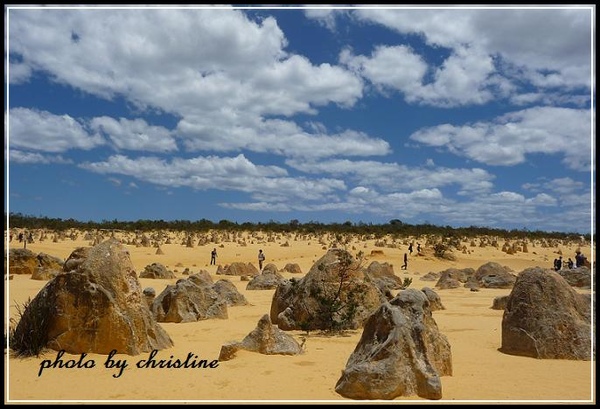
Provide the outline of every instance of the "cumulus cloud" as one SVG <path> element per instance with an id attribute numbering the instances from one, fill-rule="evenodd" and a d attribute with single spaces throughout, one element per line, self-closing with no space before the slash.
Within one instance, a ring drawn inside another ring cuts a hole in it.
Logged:
<path id="1" fill-rule="evenodd" d="M 341 177 L 348 178 L 360 186 L 373 186 L 386 192 L 397 191 L 412 191 L 417 189 L 438 188 L 451 185 L 460 185 L 460 192 L 471 194 L 483 194 L 488 192 L 492 189 L 494 176 L 481 168 L 467 169 L 436 167 L 413 168 L 395 163 L 385 163 L 374 161 L 353 161 L 345 159 L 330 159 L 317 162 L 290 159 L 285 163 L 293 168 L 309 174 L 329 174 L 335 177 Z"/>
<path id="2" fill-rule="evenodd" d="M 387 142 L 350 130 L 334 135 L 314 134 L 301 130 L 293 121 L 273 118 L 277 116 L 288 117 L 299 113 L 314 115 L 319 107 L 335 104 L 343 108 L 351 108 L 362 95 L 363 83 L 361 77 L 342 67 L 325 63 L 314 66 L 305 56 L 286 53 L 287 40 L 273 17 L 252 21 L 242 11 L 217 9 L 189 10 L 52 10 L 11 10 L 11 54 L 23 73 L 42 71 L 56 81 L 106 99 L 121 97 L 140 108 L 164 111 L 179 119 L 176 134 L 138 119 L 95 118 L 90 125 L 93 130 L 103 132 L 117 149 L 165 152 L 177 150 L 176 138 L 183 137 L 183 146 L 192 151 L 199 150 L 229 151 L 244 149 L 288 155 L 307 155 L 315 144 L 323 146 L 322 155 L 329 155 L 336 143 L 340 154 L 377 155 L 390 153 Z"/>
<path id="3" fill-rule="evenodd" d="M 12 54 L 29 67 L 47 72 L 54 80 L 107 99 L 121 95 L 141 107 L 152 107 L 181 116 L 206 114 L 223 109 L 238 110 L 260 114 L 290 115 L 299 112 L 315 112 L 313 107 L 330 103 L 351 106 L 362 94 L 362 81 L 351 73 L 328 64 L 313 65 L 304 57 L 285 52 L 287 41 L 274 18 L 268 17 L 258 21 L 251 21 L 239 10 L 204 9 L 172 10 L 151 9 L 139 10 L 27 10 L 12 10 L 10 30 Z"/>
<path id="4" fill-rule="evenodd" d="M 428 68 L 427 63 L 409 47 L 404 45 L 397 46 L 377 46 L 372 52 L 371 56 L 354 56 L 351 50 L 345 48 L 340 55 L 340 61 L 366 78 L 378 87 L 383 88 L 390 88 L 404 92 L 409 96 L 415 94 L 420 87 Z"/>
<path id="5" fill-rule="evenodd" d="M 177 146 L 175 140 L 172 136 L 170 131 L 163 127 L 148 125 L 144 119 L 137 119 L 129 120 L 121 117 L 118 121 L 109 117 L 104 116 L 91 119 L 90 128 L 99 133 L 106 134 L 114 146 L 118 149 L 147 151 L 154 152 L 165 152 L 177 150 Z"/>
<path id="6" fill-rule="evenodd" d="M 115 155 L 102 162 L 89 162 L 79 165 L 85 169 L 100 174 L 129 176 L 141 181 L 168 187 L 188 187 L 199 190 L 213 189 L 222 190 L 232 190 L 248 193 L 259 200 L 268 199 L 273 201 L 316 200 L 340 190 L 346 190 L 344 182 L 340 180 L 323 178 L 309 179 L 301 177 L 288 177 L 285 169 L 279 167 L 255 165 L 241 154 L 235 157 L 218 157 L 214 156 L 167 160 L 154 157 L 129 158 L 123 155 Z"/>
<path id="7" fill-rule="evenodd" d="M 489 165 L 508 166 L 523 163 L 526 159 L 526 155 L 540 153 L 548 155 L 558 155 L 563 157 L 562 162 L 568 168 L 588 172 L 591 168 L 590 158 L 591 144 L 591 127 L 589 111 L 564 108 L 538 107 L 510 113 L 497 118 L 491 122 L 480 122 L 459 126 L 445 124 L 422 129 L 412 134 L 411 139 L 428 145 L 447 149 L 451 152 Z"/>
<path id="8" fill-rule="evenodd" d="M 180 121 L 177 126 L 177 134 L 183 139 L 183 143 L 187 150 L 192 151 L 210 150 L 224 152 L 244 149 L 256 152 L 272 153 L 288 157 L 305 157 L 318 158 L 332 156 L 366 156 L 385 155 L 392 152 L 389 143 L 381 139 L 370 137 L 364 133 L 351 130 L 346 130 L 339 133 L 331 134 L 319 132 L 313 134 L 314 126 L 308 132 L 292 121 L 276 119 L 266 120 L 241 113 L 221 112 L 210 117 L 200 116 L 189 117 Z"/>
<path id="9" fill-rule="evenodd" d="M 359 20 L 381 25 L 405 35 L 420 35 L 431 48 L 446 48 L 449 55 L 441 64 L 431 61 L 413 51 L 407 52 L 400 47 L 379 47 L 369 56 L 352 56 L 342 53 L 341 61 L 356 69 L 377 87 L 387 87 L 403 93 L 408 102 L 447 107 L 485 103 L 494 98 L 507 98 L 524 103 L 528 101 L 558 100 L 561 96 L 556 93 L 558 86 L 568 90 L 579 89 L 584 92 L 578 103 L 585 104 L 590 98 L 585 92 L 591 85 L 590 61 L 591 57 L 590 19 L 589 10 L 496 9 L 491 10 L 462 8 L 425 10 L 363 8 L 352 11 L 352 15 Z M 401 71 L 386 78 L 378 73 L 394 60 Z M 416 70 L 410 74 L 403 73 L 407 66 L 413 66 Z M 425 79 L 425 66 L 431 75 L 431 82 Z M 531 86 L 540 90 L 531 93 Z M 565 33 L 557 38 L 556 32 Z M 414 82 L 409 81 L 412 74 Z"/>
<path id="10" fill-rule="evenodd" d="M 15 164 L 69 164 L 73 163 L 72 160 L 66 159 L 59 155 L 39 154 L 41 153 L 25 152 L 20 150 L 12 149 L 11 147 L 9 155 L 7 155 L 5 150 L 5 156 L 11 163 Z"/>
<path id="11" fill-rule="evenodd" d="M 105 143 L 102 137 L 96 134 L 89 134 L 84 125 L 74 118 L 68 115 L 56 115 L 45 111 L 23 108 L 12 108 L 9 112 L 9 135 L 11 147 L 29 150 L 58 153 L 73 149 L 89 150 Z"/>
<path id="12" fill-rule="evenodd" d="M 344 50 L 340 55 L 340 61 L 362 75 L 382 91 L 393 90 L 403 93 L 407 102 L 445 107 L 450 107 L 473 104 L 482 104 L 491 100 L 494 96 L 492 90 L 498 86 L 499 79 L 493 75 L 495 70 L 492 58 L 484 53 L 465 47 L 456 48 L 440 67 L 434 69 L 428 66 L 425 60 L 408 47 L 402 46 L 379 46 L 372 52 L 371 56 L 353 56 L 349 50 Z"/>
<path id="13" fill-rule="evenodd" d="M 311 19 L 318 22 L 325 27 L 331 31 L 335 31 L 336 27 L 336 19 L 338 15 L 346 13 L 343 9 L 336 9 L 331 6 L 320 5 L 317 7 L 308 8 L 304 10 L 304 14 L 306 18 Z"/>
<path id="14" fill-rule="evenodd" d="M 566 212 L 569 207 L 584 209 L 590 208 L 590 203 L 595 203 L 590 186 L 569 177 L 562 177 L 548 180 L 542 180 L 538 182 L 534 182 L 523 184 L 522 189 L 535 193 L 542 197 L 549 197 L 557 204 L 562 206 Z"/>

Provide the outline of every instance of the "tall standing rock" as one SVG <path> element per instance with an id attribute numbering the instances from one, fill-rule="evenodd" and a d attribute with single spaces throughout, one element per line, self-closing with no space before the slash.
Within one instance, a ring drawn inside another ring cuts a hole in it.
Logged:
<path id="1" fill-rule="evenodd" d="M 507 301 L 502 320 L 502 344 L 500 351 L 507 354 L 549 359 L 591 360 L 591 315 L 590 299 L 574 290 L 563 277 L 554 271 L 536 267 L 527 269 L 520 273 Z"/>
<path id="2" fill-rule="evenodd" d="M 282 330 L 304 330 L 355 329 L 360 327 L 370 314 L 378 308 L 385 297 L 373 282 L 366 278 L 364 270 L 348 251 L 339 249 L 330 249 L 325 255 L 315 262 L 307 274 L 299 280 L 294 279 L 282 281 L 276 288 L 272 299 L 270 311 L 270 320 Z"/>
<path id="3" fill-rule="evenodd" d="M 393 399 L 400 396 L 416 395 L 428 399 L 442 399 L 441 375 L 452 375 L 452 364 L 450 344 L 445 336 L 439 330 L 430 310 L 427 296 L 421 291 L 414 289 L 402 290 L 392 301 L 383 303 L 367 320 L 360 340 L 350 357 L 335 388 L 336 392 L 345 397 L 355 399 Z"/>
<path id="4" fill-rule="evenodd" d="M 49 348 L 74 354 L 87 353 L 109 354 L 113 350 L 123 354 L 136 355 L 146 352 L 168 348 L 174 345 L 171 338 L 155 320 L 150 312 L 126 248 L 117 239 L 110 239 L 84 252 L 79 251 L 78 263 L 72 263 L 73 269 L 57 276 L 46 284 L 26 308 L 16 329 L 14 338 L 25 344 L 33 329 L 28 324 L 37 321 L 27 314 L 38 314 L 44 318 L 45 333 L 36 337 L 45 337 Z"/>

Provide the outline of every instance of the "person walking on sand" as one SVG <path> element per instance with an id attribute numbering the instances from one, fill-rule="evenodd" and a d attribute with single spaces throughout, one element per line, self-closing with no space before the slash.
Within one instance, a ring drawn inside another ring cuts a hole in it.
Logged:
<path id="1" fill-rule="evenodd" d="M 211 250 L 211 258 L 210 265 L 214 265 L 216 264 L 217 252 L 216 248 L 213 248 L 212 252 Z"/>
<path id="2" fill-rule="evenodd" d="M 258 255 L 259 270 L 262 271 L 263 265 L 264 259 L 265 261 L 265 256 L 262 250 L 263 249 L 260 249 Z"/>
<path id="3" fill-rule="evenodd" d="M 404 259 L 403 257 L 404 262 L 403 267 L 402 265 L 401 269 L 406 270 L 407 270 L 407 267 L 408 257 L 407 253 L 404 253 Z"/>

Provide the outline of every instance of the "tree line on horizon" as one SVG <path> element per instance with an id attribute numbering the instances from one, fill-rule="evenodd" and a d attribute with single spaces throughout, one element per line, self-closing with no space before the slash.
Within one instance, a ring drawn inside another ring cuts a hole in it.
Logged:
<path id="1" fill-rule="evenodd" d="M 462 227 L 440 226 L 428 223 L 420 224 L 411 224 L 405 223 L 398 219 L 392 219 L 386 224 L 377 224 L 347 221 L 343 223 L 322 223 L 314 221 L 303 223 L 295 219 L 285 222 L 270 221 L 265 223 L 261 222 L 252 223 L 248 222 L 240 223 L 224 220 L 214 222 L 203 218 L 195 221 L 187 220 L 149 220 L 143 219 L 135 221 L 103 220 L 99 222 L 90 221 L 84 222 L 70 218 L 66 219 L 27 215 L 11 212 L 7 218 L 5 212 L 5 232 L 8 227 L 27 229 L 48 229 L 58 231 L 64 231 L 69 229 L 90 230 L 149 231 L 160 230 L 167 230 L 193 232 L 206 232 L 212 230 L 241 231 L 258 231 L 278 233 L 296 232 L 310 234 L 335 233 L 371 234 L 381 237 L 389 234 L 399 236 L 438 235 L 445 237 L 473 237 L 486 235 L 517 239 L 550 238 L 568 240 L 579 240 L 582 236 L 588 241 L 592 240 L 590 234 L 569 233 L 563 232 L 532 231 L 528 229 L 515 229 L 511 230 L 476 226 Z"/>

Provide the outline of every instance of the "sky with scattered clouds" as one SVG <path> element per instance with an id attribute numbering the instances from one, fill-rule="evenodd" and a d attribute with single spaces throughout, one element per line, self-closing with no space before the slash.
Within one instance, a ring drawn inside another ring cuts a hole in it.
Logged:
<path id="1" fill-rule="evenodd" d="M 235 7 L 231 6 L 177 7 L 35 7 L 5 6 L 5 125 L 5 212 L 82 221 L 197 220 L 252 222 L 388 223 L 392 218 L 413 224 L 591 233 L 595 231 L 595 155 L 594 6 L 461 7 Z"/>

